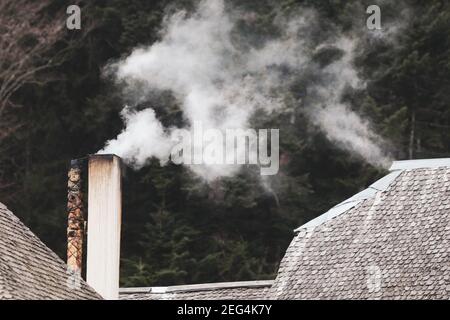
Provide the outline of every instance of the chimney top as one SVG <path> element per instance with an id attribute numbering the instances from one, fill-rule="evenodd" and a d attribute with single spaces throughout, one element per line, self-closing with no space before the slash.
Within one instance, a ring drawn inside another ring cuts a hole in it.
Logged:
<path id="1" fill-rule="evenodd" d="M 87 281 L 104 299 L 118 299 L 119 287 L 120 249 L 122 202 L 122 163 L 121 158 L 114 154 L 100 155 L 97 154 L 88 156 L 88 225 L 87 248 Z"/>

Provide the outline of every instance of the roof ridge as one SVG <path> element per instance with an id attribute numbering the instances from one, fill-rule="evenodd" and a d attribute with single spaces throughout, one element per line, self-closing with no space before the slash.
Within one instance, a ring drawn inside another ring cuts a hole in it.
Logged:
<path id="1" fill-rule="evenodd" d="M 138 287 L 120 288 L 118 293 L 122 294 L 147 293 L 159 293 L 157 294 L 166 293 L 183 292 L 215 290 L 237 288 L 254 288 L 269 287 L 273 284 L 274 280 L 255 280 L 253 281 L 244 281 L 222 282 L 195 284 L 181 285 L 153 287 Z"/>
<path id="2" fill-rule="evenodd" d="M 389 170 L 391 171 L 400 170 L 407 170 L 420 169 L 431 168 L 450 167 L 450 158 L 432 158 L 430 159 L 420 159 L 404 160 L 394 161 L 391 166 Z"/>
<path id="3" fill-rule="evenodd" d="M 351 197 L 337 204 L 324 213 L 302 225 L 294 230 L 296 233 L 303 229 L 307 230 L 312 229 L 321 224 L 332 219 L 337 216 L 353 208 L 365 200 L 373 198 L 377 193 L 386 191 L 390 185 L 404 170 L 394 170 L 389 173 L 376 181 L 369 186 L 365 189 L 357 193 Z"/>
<path id="4" fill-rule="evenodd" d="M 389 169 L 390 173 L 381 178 L 372 184 L 367 188 L 347 199 L 337 204 L 324 213 L 302 225 L 294 230 L 296 233 L 303 229 L 307 230 L 315 227 L 351 209 L 367 199 L 374 197 L 376 193 L 386 191 L 390 184 L 404 171 L 418 169 L 435 169 L 445 167 L 450 167 L 450 158 L 435 158 L 433 159 L 419 159 L 394 161 Z"/>

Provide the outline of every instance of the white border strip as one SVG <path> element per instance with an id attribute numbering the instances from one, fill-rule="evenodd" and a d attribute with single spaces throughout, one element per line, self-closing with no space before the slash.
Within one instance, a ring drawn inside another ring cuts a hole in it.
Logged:
<path id="1" fill-rule="evenodd" d="M 144 287 L 124 288 L 120 288 L 119 293 L 123 294 L 146 293 L 159 294 L 175 292 L 182 292 L 203 291 L 216 290 L 220 289 L 243 288 L 257 288 L 270 287 L 273 283 L 274 280 L 258 280 L 256 281 L 244 281 L 228 282 L 210 283 L 198 284 L 186 285 L 182 285 L 163 287 Z"/>
<path id="2" fill-rule="evenodd" d="M 391 171 L 398 170 L 408 170 L 424 168 L 433 168 L 446 167 L 450 167 L 450 158 L 437 158 L 433 159 L 428 159 L 408 160 L 394 161 L 392 165 L 389 170 Z"/>

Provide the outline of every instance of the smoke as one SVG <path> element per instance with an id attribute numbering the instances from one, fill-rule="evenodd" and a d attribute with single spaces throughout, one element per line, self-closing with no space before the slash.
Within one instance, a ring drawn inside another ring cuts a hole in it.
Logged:
<path id="1" fill-rule="evenodd" d="M 359 78 L 356 70 L 352 64 L 357 43 L 354 39 L 346 38 L 342 38 L 336 43 L 336 47 L 343 51 L 343 57 L 324 68 L 323 73 L 328 76 L 328 80 L 317 86 L 314 89 L 316 97 L 312 99 L 315 106 L 308 110 L 308 117 L 323 130 L 329 140 L 335 142 L 339 146 L 355 154 L 359 155 L 369 163 L 375 166 L 382 167 L 386 167 L 392 162 L 382 149 L 382 147 L 385 143 L 381 137 L 374 133 L 371 129 L 370 122 L 362 118 L 341 101 L 343 94 L 348 87 L 359 89 L 365 88 L 365 82 Z"/>
<path id="2" fill-rule="evenodd" d="M 150 92 L 170 91 L 180 104 L 189 131 L 195 122 L 201 122 L 204 129 L 214 128 L 223 131 L 232 128 L 248 128 L 251 117 L 257 109 L 281 112 L 287 108 L 283 94 L 299 77 L 314 74 L 318 80 L 308 88 L 308 100 L 298 102 L 305 104 L 307 117 L 316 125 L 322 129 L 328 138 L 339 146 L 361 157 L 373 165 L 383 166 L 389 161 L 382 148 L 383 142 L 371 129 L 368 121 L 363 119 L 341 100 L 346 88 L 364 88 L 364 82 L 358 77 L 353 61 L 358 41 L 350 36 L 323 35 L 321 41 L 313 40 L 311 35 L 317 31 L 320 19 L 313 10 L 305 10 L 291 18 L 278 14 L 273 23 L 280 31 L 279 35 L 256 46 L 245 46 L 245 38 L 236 33 L 237 19 L 246 19 L 241 12 L 226 10 L 223 0 L 203 0 L 193 14 L 180 11 L 165 18 L 161 32 L 161 40 L 148 47 L 135 49 L 129 56 L 108 66 L 107 70 L 118 81 L 126 84 L 126 94 L 131 95 L 135 104 L 146 99 Z M 174 134 L 177 128 L 164 127 L 150 107 L 138 112 L 127 106 L 121 113 L 126 127 L 117 138 L 109 141 L 99 153 L 115 153 L 137 167 L 144 166 L 151 157 L 157 157 L 163 164 L 167 161 L 174 142 Z M 190 166 L 193 171 L 208 180 L 233 174 L 240 168 L 236 166 L 203 164 Z M 316 53 L 331 47 L 341 51 L 341 57 L 322 68 L 313 60 Z"/>
<path id="3" fill-rule="evenodd" d="M 129 162 L 139 167 L 146 163 L 152 157 L 159 158 L 163 164 L 168 160 L 167 157 L 170 151 L 170 137 L 167 136 L 161 123 L 156 118 L 154 110 L 150 109 L 146 109 L 139 112 L 135 112 L 127 106 L 120 112 L 125 125 L 126 129 L 118 135 L 116 139 L 108 141 L 103 153 L 114 153 L 123 157 Z"/>

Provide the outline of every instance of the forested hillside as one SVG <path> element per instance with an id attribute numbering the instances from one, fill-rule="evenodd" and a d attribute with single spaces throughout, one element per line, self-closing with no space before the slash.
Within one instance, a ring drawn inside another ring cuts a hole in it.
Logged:
<path id="1" fill-rule="evenodd" d="M 332 141 L 306 115 L 314 106 L 311 87 L 317 82 L 316 73 L 298 75 L 298 81 L 283 93 L 289 112 L 257 113 L 252 119 L 255 127 L 280 128 L 280 172 L 270 180 L 271 189 L 264 188 L 257 170 L 247 168 L 236 175 L 206 182 L 185 167 L 169 164 L 163 166 L 155 159 L 139 170 L 128 169 L 124 181 L 124 201 L 121 281 L 123 286 L 144 286 L 273 278 L 279 263 L 297 227 L 362 189 L 384 174 L 386 169 L 376 167 Z M 115 137 L 124 129 L 119 113 L 127 101 L 115 83 L 102 73 L 107 64 L 129 54 L 136 47 L 150 45 L 161 38 L 161 25 L 166 15 L 181 9 L 192 11 L 196 6 L 196 0 L 104 0 L 81 1 L 42 0 L 38 2 L 25 0 L 2 0 L 0 7 L 0 200 L 12 210 L 51 248 L 65 260 L 66 232 L 66 174 L 70 160 L 94 153 L 103 148 L 106 141 Z M 370 127 L 386 142 L 382 145 L 393 159 L 450 157 L 450 3 L 445 0 L 413 1 L 378 1 L 382 11 L 382 21 L 395 35 L 384 33 L 362 41 L 353 64 L 366 85 L 358 90 L 349 90 L 344 98 L 352 110 L 370 123 Z M 341 0 L 304 1 L 232 0 L 225 3 L 241 14 L 236 30 L 249 48 L 256 47 L 281 31 L 272 23 L 276 14 L 292 15 L 310 9 L 317 11 L 320 31 L 309 34 L 312 42 L 328 33 L 353 35 L 366 26 L 366 8 L 377 1 Z M 175 98 L 169 93 L 144 101 L 140 107 L 150 105 L 164 124 L 176 126 L 185 120 Z M 65 30 L 66 7 L 76 2 L 82 9 L 82 30 Z M 342 53 L 332 46 L 314 55 L 315 64 L 326 67 Z"/>

